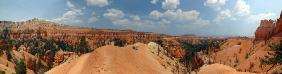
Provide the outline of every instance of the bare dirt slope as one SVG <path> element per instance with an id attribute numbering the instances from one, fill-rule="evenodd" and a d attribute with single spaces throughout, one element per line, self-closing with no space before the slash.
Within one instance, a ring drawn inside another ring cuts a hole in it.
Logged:
<path id="1" fill-rule="evenodd" d="M 262 64 L 261 60 L 266 58 L 264 57 L 267 56 L 270 49 L 267 44 L 263 43 L 265 42 L 254 43 L 252 39 L 229 39 L 221 48 L 222 50 L 218 52 L 217 52 L 212 55 L 215 63 L 218 63 L 230 66 L 231 67 L 240 71 L 245 71 L 243 72 L 249 71 L 247 72 L 261 73 L 265 73 L 269 70 L 271 66 L 263 64 Z"/>
<path id="2" fill-rule="evenodd" d="M 213 64 L 201 67 L 199 72 L 197 73 L 200 74 L 253 74 L 251 73 L 243 72 L 239 72 L 234 69 L 231 67 L 224 65 L 216 63 L 214 64 Z"/>
<path id="3" fill-rule="evenodd" d="M 164 68 L 158 61 L 158 60 L 153 57 L 151 52 L 148 49 L 147 45 L 138 43 L 138 44 L 128 46 L 124 47 L 118 47 L 111 45 L 104 46 L 94 50 L 96 51 L 81 56 L 81 57 L 75 60 L 68 62 L 65 63 L 54 68 L 47 72 L 45 73 L 50 74 L 172 74 L 172 72 Z"/>

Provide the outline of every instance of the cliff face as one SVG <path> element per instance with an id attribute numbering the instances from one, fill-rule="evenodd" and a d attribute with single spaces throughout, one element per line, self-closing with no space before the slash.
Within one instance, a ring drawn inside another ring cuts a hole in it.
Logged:
<path id="1" fill-rule="evenodd" d="M 280 18 L 275 21 L 271 20 L 261 20 L 260 26 L 258 27 L 255 33 L 255 36 L 256 40 L 267 40 L 271 38 L 281 38 L 282 36 L 282 11 L 280 17 Z"/>
<path id="2" fill-rule="evenodd" d="M 273 33 L 275 27 L 274 22 L 273 20 L 261 20 L 260 26 L 258 27 L 255 33 L 255 38 L 258 40 L 265 40 L 270 38 Z"/>

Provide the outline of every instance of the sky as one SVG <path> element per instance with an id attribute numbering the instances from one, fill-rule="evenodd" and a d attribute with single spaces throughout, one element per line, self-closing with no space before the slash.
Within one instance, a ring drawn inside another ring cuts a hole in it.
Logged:
<path id="1" fill-rule="evenodd" d="M 70 25 L 98 28 L 123 29 L 130 29 L 138 31 L 152 32 L 175 35 L 187 35 L 194 34 L 192 35 L 213 36 L 254 36 L 254 33 L 259 24 L 259 21 L 263 19 L 278 19 L 282 9 L 282 0 L 0 0 L 0 20 L 15 21 L 23 21 L 28 20 L 34 18 L 38 18 L 43 19 L 54 22 Z"/>

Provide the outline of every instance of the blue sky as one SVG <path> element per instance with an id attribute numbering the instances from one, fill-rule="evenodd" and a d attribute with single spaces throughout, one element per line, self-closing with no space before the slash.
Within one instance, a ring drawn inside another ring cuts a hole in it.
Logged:
<path id="1" fill-rule="evenodd" d="M 177 35 L 190 34 L 210 36 L 253 36 L 256 28 L 259 24 L 259 20 L 264 19 L 277 19 L 279 16 L 282 9 L 282 4 L 281 0 L 0 0 L 0 20 L 21 21 L 27 20 L 35 17 L 45 19 L 50 21 L 72 25 L 99 28 L 126 29 L 131 29 L 139 31 L 145 31 L 169 34 Z"/>

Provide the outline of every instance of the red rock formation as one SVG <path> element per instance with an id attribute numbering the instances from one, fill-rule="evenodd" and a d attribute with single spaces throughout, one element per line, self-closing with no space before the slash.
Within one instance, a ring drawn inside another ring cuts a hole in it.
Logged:
<path id="1" fill-rule="evenodd" d="M 258 40 L 267 40 L 271 38 L 276 37 L 281 38 L 282 36 L 282 11 L 279 19 L 276 20 L 278 21 L 268 20 L 261 20 L 260 26 L 258 27 L 255 33 L 255 39 Z"/>
<path id="2" fill-rule="evenodd" d="M 282 33 L 282 10 L 281 12 L 280 17 L 281 18 L 277 19 L 275 30 L 274 33 L 278 35 L 275 36 L 280 36 L 281 38 L 282 34 L 278 34 L 281 33 Z"/>
<path id="3" fill-rule="evenodd" d="M 273 32 L 275 25 L 274 26 L 274 21 L 272 20 L 261 20 L 260 26 L 258 27 L 255 33 L 255 38 L 258 40 L 264 40 L 269 39 Z"/>

